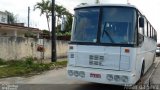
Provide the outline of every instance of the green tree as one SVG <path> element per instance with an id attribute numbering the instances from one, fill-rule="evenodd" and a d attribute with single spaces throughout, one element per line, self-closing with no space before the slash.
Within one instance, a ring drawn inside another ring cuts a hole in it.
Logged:
<path id="1" fill-rule="evenodd" d="M 67 9 L 60 5 L 55 4 L 55 9 L 56 15 L 58 19 L 57 22 L 57 26 L 59 24 L 60 20 L 58 20 L 62 18 L 62 15 L 68 14 L 67 13 Z"/>
<path id="2" fill-rule="evenodd" d="M 50 25 L 49 24 L 50 20 L 49 16 L 51 15 L 51 10 L 52 6 L 51 8 L 51 2 L 48 0 L 47 1 L 43 0 L 41 2 L 37 2 L 35 6 L 34 5 L 34 10 L 39 9 L 41 11 L 40 16 L 44 14 L 45 14 L 47 21 L 48 29 L 50 32 Z"/>
<path id="3" fill-rule="evenodd" d="M 16 16 L 12 13 L 8 11 L 4 11 L 7 13 L 7 20 L 8 24 L 12 24 L 17 23 Z"/>
<path id="4" fill-rule="evenodd" d="M 72 22 L 72 15 L 66 8 L 61 5 L 59 5 L 55 4 L 55 10 L 56 14 L 55 15 L 57 18 L 57 27 L 56 28 L 59 32 L 60 28 L 59 26 L 61 26 L 60 22 L 60 18 L 61 20 L 63 15 L 64 15 L 68 18 L 67 19 L 66 23 L 65 28 L 67 31 L 70 30 L 71 30 Z M 48 28 L 50 32 L 49 23 L 49 17 L 51 16 L 52 12 L 52 3 L 48 0 L 46 1 L 42 0 L 42 2 L 36 2 L 38 3 L 34 6 L 34 10 L 37 9 L 41 10 L 41 11 L 40 15 L 45 14 L 46 16 L 48 27 Z"/>
<path id="5" fill-rule="evenodd" d="M 71 14 L 65 15 L 67 16 L 66 25 L 65 23 L 65 28 L 66 32 L 70 32 L 72 28 L 72 23 L 73 19 Z"/>
<path id="6" fill-rule="evenodd" d="M 60 28 L 59 26 L 61 26 L 60 22 L 60 18 L 61 20 L 63 15 L 66 16 L 66 20 L 67 18 L 65 26 L 65 31 L 70 31 L 72 26 L 72 14 L 64 7 L 60 5 L 55 4 L 57 5 L 55 5 L 55 10 L 58 21 L 57 19 L 57 25 L 56 30 L 58 30 L 59 32 Z"/>

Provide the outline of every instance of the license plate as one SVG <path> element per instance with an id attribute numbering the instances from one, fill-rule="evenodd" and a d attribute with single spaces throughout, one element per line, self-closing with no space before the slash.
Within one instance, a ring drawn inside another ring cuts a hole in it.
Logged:
<path id="1" fill-rule="evenodd" d="M 93 78 L 101 78 L 101 74 L 90 73 L 90 77 Z"/>

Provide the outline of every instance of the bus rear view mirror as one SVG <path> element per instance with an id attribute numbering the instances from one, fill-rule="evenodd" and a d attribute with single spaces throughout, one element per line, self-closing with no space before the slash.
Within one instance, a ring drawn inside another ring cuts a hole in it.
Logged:
<path id="1" fill-rule="evenodd" d="M 144 28 L 144 19 L 145 18 L 141 17 L 139 19 L 139 27 Z"/>

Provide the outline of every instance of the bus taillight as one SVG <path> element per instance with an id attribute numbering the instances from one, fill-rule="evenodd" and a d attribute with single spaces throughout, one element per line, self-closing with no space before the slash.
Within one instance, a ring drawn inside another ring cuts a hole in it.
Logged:
<path id="1" fill-rule="evenodd" d="M 125 53 L 129 53 L 130 51 L 127 47 L 125 50 Z"/>

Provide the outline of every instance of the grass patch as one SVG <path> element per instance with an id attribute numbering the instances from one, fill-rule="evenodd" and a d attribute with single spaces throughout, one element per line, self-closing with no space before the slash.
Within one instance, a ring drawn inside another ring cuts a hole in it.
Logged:
<path id="1" fill-rule="evenodd" d="M 65 67 L 67 65 L 67 61 L 63 61 L 51 63 L 42 63 L 34 62 L 34 59 L 30 58 L 26 58 L 25 60 L 12 60 L 8 61 L 0 60 L 0 66 L 3 66 L 1 67 L 0 68 L 0 78 L 7 77 L 18 76 L 22 76 L 26 75 L 35 74 L 48 70 L 49 70 L 61 67 Z"/>
<path id="2" fill-rule="evenodd" d="M 67 61 L 63 61 L 59 62 L 55 62 L 51 64 L 54 64 L 56 66 L 64 67 L 67 66 Z"/>

